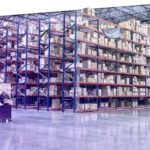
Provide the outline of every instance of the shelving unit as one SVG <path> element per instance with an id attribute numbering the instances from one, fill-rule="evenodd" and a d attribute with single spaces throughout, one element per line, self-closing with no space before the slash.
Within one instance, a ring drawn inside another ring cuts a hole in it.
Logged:
<path id="1" fill-rule="evenodd" d="M 50 42 L 51 30 L 50 17 L 49 20 L 46 22 L 40 19 L 39 22 L 39 43 L 38 60 L 38 87 L 37 91 L 39 92 L 37 94 L 38 98 L 37 105 L 38 111 L 40 106 L 41 100 L 42 98 L 46 98 L 47 108 L 48 111 L 49 107 L 49 101 L 50 103 L 49 97 L 50 99 L 49 94 L 50 77 Z M 45 50 L 48 50 L 48 55 L 46 64 L 43 64 L 43 66 L 41 66 L 41 61 L 40 61 L 42 57 L 42 55 L 41 57 L 43 51 L 45 52 Z M 48 40 L 46 41 L 42 41 L 42 37 L 46 34 L 48 34 Z M 48 46 L 43 50 L 41 51 L 41 44 L 44 44 Z M 40 93 L 40 88 L 45 88 L 46 92 L 47 93 Z M 43 78 L 47 81 L 45 82 L 40 82 L 41 78 Z M 42 24 L 43 22 L 45 26 L 43 28 L 45 27 L 45 29 L 42 29 Z"/>
<path id="2" fill-rule="evenodd" d="M 130 50 L 127 50 L 118 48 L 117 44 L 118 44 L 117 39 L 115 42 L 115 47 L 110 46 L 106 46 L 98 42 L 94 42 L 82 40 L 77 37 L 77 39 L 73 42 L 71 43 L 76 43 L 77 44 L 74 48 L 74 59 L 75 61 L 73 65 L 74 66 L 74 85 L 68 86 L 67 88 L 72 86 L 74 93 L 73 97 L 71 95 L 74 111 L 75 112 L 92 111 L 102 109 L 100 106 L 100 102 L 111 101 L 111 99 L 115 99 L 115 109 L 118 108 L 118 103 L 120 100 L 124 100 L 124 98 L 129 99 L 127 100 L 131 102 L 130 106 L 131 108 L 136 106 L 133 106 L 133 102 L 137 100 L 137 99 L 140 100 L 140 98 L 144 98 L 144 103 L 145 107 L 147 105 L 147 101 L 150 96 L 148 95 L 147 91 L 149 87 L 146 82 L 148 77 L 149 79 L 150 75 L 148 74 L 136 74 L 133 72 L 134 66 L 143 66 L 148 68 L 149 66 L 150 65 L 139 63 L 134 63 L 133 60 L 134 55 L 139 55 L 144 56 L 149 59 L 150 55 L 147 55 L 147 53 L 143 54 L 144 53 L 135 52 L 134 49 Z M 96 17 L 93 17 L 80 12 L 77 12 L 78 16 L 82 14 L 82 18 L 84 16 L 88 17 L 88 20 L 93 21 L 93 24 L 95 24 L 95 29 L 87 27 L 80 25 L 75 21 L 77 23 L 71 26 L 68 26 L 68 30 L 71 30 L 75 32 L 74 35 L 79 31 L 88 32 L 93 31 L 97 33 L 99 38 L 104 33 L 100 31 L 99 30 L 99 25 L 102 21 L 106 23 L 111 24 L 109 22 L 103 20 Z M 115 76 L 115 83 L 111 84 L 112 83 L 100 83 L 101 81 L 93 82 L 81 82 L 79 78 L 81 72 L 90 73 L 94 72 L 98 74 L 99 73 L 104 73 L 105 75 L 110 74 L 110 75 L 114 74 Z M 75 67 L 78 62 L 80 62 L 80 58 L 95 60 L 97 63 L 97 68 L 93 69 L 90 69 L 82 67 Z M 80 43 L 84 43 L 89 46 L 94 48 L 98 51 L 97 52 L 96 56 L 91 55 L 87 54 L 78 53 L 78 45 Z M 100 86 L 112 86 L 116 88 L 116 93 L 112 96 L 102 96 L 98 94 L 98 90 Z M 83 86 L 87 88 L 93 88 L 94 85 L 96 89 L 96 91 L 95 95 L 88 95 L 84 96 L 75 94 L 79 87 Z M 113 71 L 104 70 L 98 69 L 98 66 L 100 61 L 115 63 L 115 67 Z M 115 53 L 115 59 L 111 59 L 102 57 L 100 57 L 98 52 L 99 48 L 112 51 Z M 131 73 L 127 73 L 119 72 L 118 69 L 118 65 L 120 64 L 124 64 L 129 65 L 133 68 Z M 123 96 L 118 95 L 117 90 L 120 87 L 130 87 L 131 89 L 131 95 L 125 96 L 127 95 L 121 95 Z M 130 84 L 119 84 L 117 81 L 117 76 L 119 75 L 125 75 L 129 77 L 130 77 Z M 92 109 L 86 110 L 81 110 L 80 105 L 81 104 L 85 103 L 83 104 L 89 103 L 93 103 L 97 105 L 97 109 L 95 106 L 95 109 L 91 110 Z M 121 54 L 119 53 L 127 54 L 131 56 L 132 62 L 126 61 L 122 61 L 118 59 L 118 54 Z M 145 81 L 145 85 L 137 85 L 133 84 L 133 77 L 143 77 Z M 145 89 L 145 95 L 133 95 L 133 87 L 137 87 Z M 125 38 L 119 38 L 125 41 L 127 41 L 131 43 L 133 48 L 133 44 L 140 45 L 147 47 L 150 46 L 150 45 L 143 43 L 133 41 L 133 34 L 132 35 L 131 40 L 123 39 Z M 136 32 L 131 30 L 130 29 L 131 33 L 138 33 Z M 118 25 L 112 24 L 117 27 L 118 27 Z M 64 73 L 66 69 L 67 68 L 64 68 Z M 143 36 L 147 36 L 142 34 L 141 34 Z M 76 29 L 73 27 L 76 26 Z M 126 27 L 125 30 L 128 30 Z M 75 72 L 78 72 L 77 75 Z M 64 30 L 64 34 L 65 36 L 65 32 Z M 64 112 L 64 108 L 62 108 L 63 110 Z M 65 21 L 65 16 L 64 19 Z M 76 19 L 77 21 L 77 16 Z M 64 42 L 65 44 L 65 39 Z M 65 95 L 64 98 L 65 100 Z"/>
<path id="3" fill-rule="evenodd" d="M 28 72 L 27 68 L 28 64 L 27 61 L 28 63 L 28 50 L 29 52 L 28 45 L 28 22 L 27 20 L 25 27 L 25 31 L 23 32 L 20 28 L 25 26 L 23 25 L 18 24 L 17 31 L 17 52 L 16 63 L 17 61 L 16 66 L 16 105 L 15 107 L 17 108 L 19 104 L 23 105 L 24 109 L 26 109 L 27 97 L 27 91 L 26 93 L 27 85 L 27 70 Z M 25 38 L 25 44 L 21 43 L 23 42 L 23 38 Z M 21 55 L 24 54 L 25 56 L 25 58 L 22 58 Z M 22 80 L 22 83 L 19 82 L 19 80 Z M 20 62 L 21 60 L 21 64 Z"/>
<path id="4" fill-rule="evenodd" d="M 16 42 L 17 38 L 15 32 L 15 26 L 11 27 L 13 26 L 8 25 L 6 26 L 1 26 L 0 29 L 1 34 L 0 35 L 1 41 L 0 39 L 1 48 L 0 46 L 1 50 L 0 55 L 1 60 L 0 58 L 1 63 L 0 61 L 1 66 L 0 73 L 1 77 L 0 78 L 1 78 L 1 82 L 3 83 L 10 82 L 10 80 L 8 80 L 8 74 L 11 74 L 12 72 L 9 67 L 11 66 L 9 65 L 16 63 L 14 62 L 16 61 L 11 59 L 11 55 L 14 51 L 15 53 L 15 47 L 14 49 Z"/>
<path id="5" fill-rule="evenodd" d="M 76 69 L 76 60 L 78 59 L 77 57 L 77 53 L 76 48 L 77 50 L 77 25 L 76 27 L 77 21 L 77 12 L 71 12 L 67 13 L 64 13 L 63 16 L 63 56 L 62 63 L 63 61 L 63 66 L 62 71 L 63 69 L 63 75 L 62 80 L 63 78 L 62 85 L 62 111 L 65 112 L 63 111 L 67 108 L 73 108 L 74 111 L 76 108 L 76 90 L 77 82 L 76 84 L 77 73 L 79 76 L 79 72 Z M 72 96 L 70 93 L 69 95 L 68 89 L 72 87 L 73 86 L 74 86 L 74 90 Z M 71 31 L 72 33 L 73 29 L 75 32 L 71 40 L 70 36 L 69 38 L 70 32 Z M 67 62 L 69 61 L 66 60 L 70 57 L 72 58 L 72 61 Z M 73 14 L 73 18 L 70 18 L 70 14 L 72 16 Z M 66 83 L 68 84 L 65 84 Z"/>
<path id="6" fill-rule="evenodd" d="M 1 84 L 3 88 L 2 87 L 2 91 L 6 92 L 10 97 L 11 95 L 12 90 L 11 92 L 12 87 L 11 84 L 14 80 L 15 78 L 14 73 L 14 69 L 16 61 L 14 58 L 14 53 L 16 53 L 17 38 L 16 29 L 16 24 L 14 23 L 9 23 L 1 25 L 0 30 L 0 39 L 1 37 L 0 44 L 0 83 L 8 83 L 6 84 Z"/>
<path id="7" fill-rule="evenodd" d="M 0 42 L 2 45 L 0 58 L 2 69 L 0 73 L 5 75 L 2 81 L 9 83 L 15 88 L 15 93 L 13 90 L 12 97 L 16 97 L 16 108 L 25 108 L 23 109 L 33 108 L 39 110 L 60 110 L 64 111 L 70 109 L 76 112 L 96 111 L 106 109 L 130 108 L 137 107 L 134 102 L 139 102 L 139 107 L 147 107 L 150 96 L 150 50 L 146 47 L 150 47 L 150 43 L 136 41 L 135 40 L 134 33 L 146 38 L 150 38 L 146 35 L 120 26 L 101 19 L 97 17 L 88 15 L 79 11 L 71 11 L 56 15 L 52 15 L 46 18 L 41 18 L 36 21 L 27 21 L 26 24 L 18 24 L 14 26 L 0 26 L 1 36 L 1 40 Z M 109 25 L 112 27 L 120 27 L 131 34 L 130 38 L 126 38 L 122 37 L 116 40 L 110 39 L 109 40 L 104 37 L 103 29 L 103 25 Z M 7 74 L 11 74 L 10 77 L 14 79 L 7 81 Z M 10 29 L 14 31 L 13 35 L 9 36 Z M 8 67 L 16 64 L 16 66 L 8 70 Z M 123 42 L 125 43 L 124 48 L 120 48 Z M 57 104 L 57 108 L 52 106 Z M 84 19 L 83 23 L 80 19 Z M 145 61 L 138 61 L 142 59 Z M 7 45 L 11 42 L 10 46 Z M 106 40 L 108 44 L 105 44 Z"/>
<path id="8" fill-rule="evenodd" d="M 17 105 L 19 105 L 19 109 L 23 105 L 24 109 L 29 108 L 34 108 L 38 110 L 43 109 L 50 110 L 55 110 L 55 108 L 53 109 L 53 101 L 60 101 L 61 95 L 60 97 L 59 91 L 53 91 L 53 88 L 58 89 L 60 89 L 61 85 L 61 81 L 56 81 L 57 76 L 61 78 L 60 63 L 61 65 L 62 56 L 61 58 L 62 52 L 58 54 L 56 50 L 62 47 L 62 45 L 59 41 L 59 38 L 62 38 L 62 32 L 58 27 L 57 31 L 54 26 L 55 24 L 55 26 L 59 25 L 60 21 L 59 20 L 59 15 L 58 18 L 54 16 L 53 16 L 49 18 L 42 18 L 37 21 L 38 22 L 27 22 L 26 24 L 26 28 L 24 24 L 22 29 L 27 29 L 21 34 L 21 38 L 24 38 L 24 45 L 20 46 L 18 46 L 18 51 L 19 49 L 21 53 L 18 52 L 17 59 L 18 60 L 17 67 L 18 65 L 17 72 L 18 72 L 16 78 L 17 82 L 16 87 L 16 93 L 21 93 L 16 96 L 17 98 L 17 103 L 16 108 L 18 107 Z M 50 50 L 52 46 L 56 51 Z M 19 59 L 22 63 L 22 65 L 19 65 Z M 19 91 L 19 86 L 21 89 L 21 91 Z M 32 82 L 30 78 L 34 79 L 33 80 Z M 59 110 L 61 108 L 57 108 L 56 110 L 58 109 Z M 21 44 L 22 40 L 20 40 Z M 30 68 L 31 66 L 32 64 L 32 68 Z M 31 43 L 34 42 L 36 43 Z M 23 52 L 24 49 L 24 54 Z M 33 93 L 28 93 L 31 92 Z"/>
<path id="9" fill-rule="evenodd" d="M 1 79 L 3 83 L 6 83 L 7 81 L 7 54 L 8 40 L 8 26 L 4 27 L 5 26 L 1 26 L 0 28 L 1 36 L 1 40 L 0 41 L 2 48 L 5 44 L 5 46 L 1 52 L 0 55 L 0 64 L 1 68 L 0 66 Z"/>

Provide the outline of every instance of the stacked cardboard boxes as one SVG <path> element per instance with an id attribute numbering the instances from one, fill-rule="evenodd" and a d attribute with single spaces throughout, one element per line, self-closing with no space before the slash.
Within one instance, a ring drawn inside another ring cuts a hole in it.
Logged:
<path id="1" fill-rule="evenodd" d="M 102 86 L 101 92 L 102 90 L 102 95 L 100 96 L 115 96 L 116 94 L 116 88 L 114 87 L 108 86 L 104 86 L 103 88 Z"/>
<path id="2" fill-rule="evenodd" d="M 11 84 L 5 83 L 0 83 L 0 90 L 1 92 L 5 92 L 7 94 L 11 97 Z"/>
<path id="3" fill-rule="evenodd" d="M 132 94 L 131 87 L 118 87 L 117 90 L 117 95 L 120 96 L 132 96 Z"/>
<path id="4" fill-rule="evenodd" d="M 52 102 L 52 109 L 61 109 L 61 106 L 60 99 L 53 99 Z"/>
<path id="5" fill-rule="evenodd" d="M 77 33 L 77 39 L 90 42 L 97 44 L 101 46 L 105 45 L 105 48 L 100 47 L 97 54 L 97 48 L 91 45 L 89 46 L 85 43 L 79 41 L 77 52 L 83 54 L 94 56 L 98 56 L 102 59 L 99 60 L 97 66 L 97 60 L 95 59 L 85 58 L 79 57 L 77 64 L 77 67 L 95 70 L 91 73 L 79 72 L 79 81 L 86 82 L 103 83 L 114 84 L 116 78 L 114 74 L 107 73 L 93 72 L 96 70 L 103 71 L 116 71 L 115 66 L 117 62 L 104 61 L 103 59 L 116 59 L 115 50 L 108 49 L 108 47 L 119 48 L 120 50 L 117 56 L 118 60 L 123 61 L 138 63 L 138 65 L 134 65 L 133 70 L 131 64 L 127 64 L 124 62 L 118 62 L 118 73 L 129 73 L 145 75 L 150 75 L 150 68 L 139 64 L 150 65 L 150 59 L 142 54 L 143 54 L 150 55 L 150 48 L 144 44 L 150 44 L 150 38 L 147 37 L 140 34 L 141 33 L 146 35 L 150 34 L 150 27 L 146 24 L 142 24 L 138 21 L 134 19 L 129 20 L 121 23 L 119 25 L 133 30 L 139 32 L 133 34 L 133 41 L 141 43 L 143 44 L 135 44 L 127 40 L 132 40 L 131 31 L 127 30 L 126 29 L 124 33 L 121 38 L 117 40 L 117 45 L 115 39 L 110 39 L 101 34 L 99 38 L 97 32 L 91 32 L 80 30 Z M 99 86 L 98 93 L 99 96 L 116 96 L 116 92 L 118 96 L 131 96 L 132 92 L 131 87 L 126 87 L 118 86 L 117 91 L 115 86 L 106 86 L 102 85 L 104 86 Z M 50 40 L 51 43 L 50 48 L 50 55 L 62 58 L 62 49 L 63 37 L 52 33 Z M 38 49 L 32 49 L 28 54 L 28 61 L 27 70 L 37 71 L 38 69 L 37 63 L 38 57 Z M 29 42 L 28 44 L 33 47 L 38 47 L 38 26 L 34 24 L 30 24 L 28 33 L 30 34 L 28 37 Z M 45 66 L 48 62 L 48 48 L 44 51 L 46 43 L 48 43 L 48 34 L 45 34 L 41 40 L 41 54 L 43 58 L 41 56 L 40 64 L 41 68 Z M 78 96 L 97 96 L 97 91 L 96 86 L 88 88 L 79 84 L 76 92 Z M 84 17 L 78 15 L 77 22 L 78 24 L 92 29 L 96 29 L 97 27 Z M 117 75 L 117 84 L 131 84 L 131 76 Z M 60 88 L 62 86 L 54 85 L 50 85 L 50 96 L 61 95 Z M 62 68 L 60 61 L 51 59 L 50 68 L 54 70 L 61 70 Z M 133 85 L 145 85 L 145 78 L 133 76 Z M 145 95 L 146 89 L 133 86 L 133 95 Z M 62 75 L 58 73 L 59 74 L 52 75 L 49 82 L 62 82 Z M 32 86 L 27 88 L 27 95 L 35 95 L 37 92 L 37 86 Z M 97 106 L 97 104 L 87 104 L 81 105 L 81 109 L 87 110 L 88 109 L 95 109 Z M 62 24 L 51 24 L 51 30 L 60 31 L 62 32 Z M 66 41 L 70 41 L 64 46 L 70 46 L 73 38 L 74 31 L 68 31 L 71 35 L 66 37 Z M 116 26 L 105 24 L 99 24 L 99 31 L 103 31 L 103 29 L 112 28 Z M 94 10 L 88 8 L 81 11 L 91 16 L 95 16 Z M 16 72 L 16 64 L 12 64 L 7 67 L 8 71 Z M 16 52 L 12 52 L 8 55 L 8 59 L 12 60 L 16 60 Z M 115 103 L 114 100 L 111 104 L 105 103 L 100 104 L 106 108 L 110 106 L 115 108 Z M 37 77 L 33 78 L 27 77 L 27 82 L 33 83 L 37 83 Z M 8 75 L 7 80 L 9 82 L 15 82 L 15 75 Z M 121 52 L 121 50 L 127 50 L 139 53 L 141 54 L 133 54 L 133 61 L 130 53 Z M 17 48 L 16 42 L 9 42 L 8 45 L 9 48 Z M 26 30 L 26 26 L 20 26 L 20 34 L 24 34 Z M 65 76 L 65 81 L 67 82 L 72 81 L 71 76 Z M 73 97 L 74 91 L 73 87 L 67 92 Z M 9 30 L 9 35 L 12 36 L 16 34 L 14 30 Z M 119 104 L 121 107 L 129 105 L 129 103 L 122 102 Z M 22 52 L 20 57 L 25 60 L 26 56 L 25 52 Z M 25 46 L 26 44 L 26 37 L 24 37 L 22 41 L 22 45 Z M 47 89 L 43 88 L 40 92 L 46 95 Z M 45 83 L 48 81 L 44 78 L 41 78 L 40 83 Z M 43 24 L 41 27 L 43 31 L 47 29 L 47 26 Z M 19 83 L 25 83 L 25 78 L 19 79 Z M 56 101 L 56 107 L 61 107 L 59 102 Z M 147 85 L 150 85 L 150 80 L 147 76 Z M 71 62 L 67 61 L 66 60 L 65 67 Z M 74 64 L 70 66 L 70 69 L 74 67 Z M 147 88 L 147 94 L 149 94 L 149 89 Z M 0 74 L 1 77 L 4 77 L 4 74 Z M 25 64 L 20 64 L 21 68 Z M 0 77 L 0 83 L 2 80 Z M 5 23 L 11 25 L 13 24 Z M 135 102 L 135 106 L 137 105 Z M 6 46 L 2 47 L 5 48 Z"/>
<path id="6" fill-rule="evenodd" d="M 130 77 L 126 77 L 121 75 L 117 75 L 117 83 L 120 84 L 130 84 L 131 78 Z"/>
<path id="7" fill-rule="evenodd" d="M 95 10 L 91 8 L 86 8 L 82 9 L 82 12 L 87 14 L 91 16 L 95 16 Z"/>
<path id="8" fill-rule="evenodd" d="M 82 111 L 87 110 L 97 110 L 97 104 L 95 103 L 87 103 L 85 104 L 78 104 L 78 108 L 77 109 Z"/>
<path id="9" fill-rule="evenodd" d="M 130 29 L 143 34 L 148 35 L 148 30 L 149 28 L 147 24 L 141 24 L 140 21 L 133 19 L 129 19 L 129 20 L 119 23 L 120 26 L 126 28 Z"/>

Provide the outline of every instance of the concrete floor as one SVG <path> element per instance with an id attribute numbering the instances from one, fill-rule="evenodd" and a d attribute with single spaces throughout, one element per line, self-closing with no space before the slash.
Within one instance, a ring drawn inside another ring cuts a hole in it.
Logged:
<path id="1" fill-rule="evenodd" d="M 0 123 L 0 150 L 150 150 L 150 110 L 136 110 L 111 112 L 97 113 L 78 113 L 74 114 L 71 112 L 67 112 L 63 113 L 59 112 L 39 112 L 35 111 L 23 110 L 13 110 L 12 115 L 13 121 L 10 123 Z"/>

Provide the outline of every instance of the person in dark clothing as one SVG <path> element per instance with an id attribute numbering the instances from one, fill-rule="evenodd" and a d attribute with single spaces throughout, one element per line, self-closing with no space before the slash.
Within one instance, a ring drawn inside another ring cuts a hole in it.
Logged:
<path id="1" fill-rule="evenodd" d="M 9 95 L 2 91 L 2 93 L 0 95 L 0 102 L 3 103 L 4 103 L 4 99 L 10 99 Z"/>

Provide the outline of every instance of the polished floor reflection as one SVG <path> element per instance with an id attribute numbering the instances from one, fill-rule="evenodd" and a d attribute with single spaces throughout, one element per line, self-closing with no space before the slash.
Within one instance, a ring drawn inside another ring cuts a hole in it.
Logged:
<path id="1" fill-rule="evenodd" d="M 88 113 L 78 113 L 74 114 L 71 112 L 67 112 L 63 113 L 59 112 L 44 112 L 17 110 L 13 110 L 12 115 L 13 121 L 10 123 L 0 123 L 0 150 L 150 150 L 150 109 L 143 110 L 129 110 L 108 112 Z"/>

